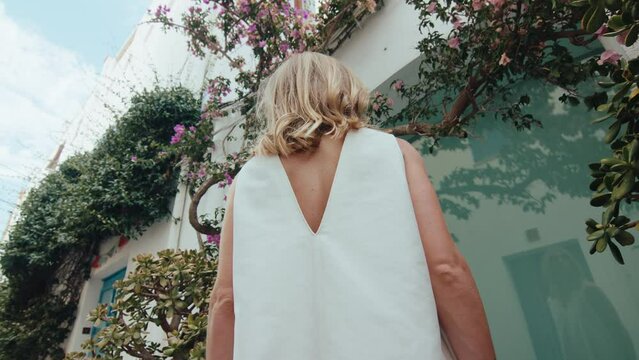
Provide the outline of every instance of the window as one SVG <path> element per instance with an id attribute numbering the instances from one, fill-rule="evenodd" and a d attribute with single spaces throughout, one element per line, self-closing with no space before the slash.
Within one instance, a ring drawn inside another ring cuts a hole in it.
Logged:
<path id="1" fill-rule="evenodd" d="M 126 272 L 126 268 L 123 268 L 104 279 L 100 292 L 98 300 L 98 304 L 104 304 L 108 305 L 109 315 L 111 312 L 111 305 L 114 301 L 116 296 L 116 290 L 113 286 L 116 280 L 122 280 L 124 277 Z M 91 339 L 102 329 L 108 325 L 104 322 L 101 322 L 99 326 L 93 326 L 91 330 Z"/>

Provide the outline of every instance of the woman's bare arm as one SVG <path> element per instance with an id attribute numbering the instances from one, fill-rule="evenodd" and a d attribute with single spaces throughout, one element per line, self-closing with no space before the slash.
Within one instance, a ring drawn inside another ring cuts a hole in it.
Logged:
<path id="1" fill-rule="evenodd" d="M 233 205 L 235 182 L 232 182 L 227 199 L 227 205 L 221 231 L 220 247 L 217 278 L 210 296 L 207 332 L 206 341 L 206 360 L 232 360 L 233 356 L 234 334 L 235 317 L 234 312 L 232 266 L 233 240 Z"/>
<path id="2" fill-rule="evenodd" d="M 484 308 L 476 285 L 468 265 L 449 234 L 438 198 L 428 176 L 421 154 L 408 141 L 398 138 L 397 140 L 404 156 L 407 178 L 421 238 L 425 252 L 440 323 L 450 342 L 457 359 L 462 360 L 473 359 L 471 360 L 495 359 L 495 353 Z"/>

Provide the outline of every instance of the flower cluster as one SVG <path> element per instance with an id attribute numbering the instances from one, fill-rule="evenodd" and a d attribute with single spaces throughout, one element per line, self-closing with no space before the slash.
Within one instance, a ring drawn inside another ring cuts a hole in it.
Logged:
<path id="1" fill-rule="evenodd" d="M 181 124 L 177 124 L 174 128 L 175 133 L 174 134 L 171 139 L 170 144 L 175 144 L 179 143 L 184 135 L 185 131 L 185 126 Z"/>

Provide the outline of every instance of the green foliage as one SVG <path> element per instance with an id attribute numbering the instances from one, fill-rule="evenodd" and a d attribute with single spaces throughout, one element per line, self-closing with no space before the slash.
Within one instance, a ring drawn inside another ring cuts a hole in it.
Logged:
<path id="1" fill-rule="evenodd" d="M 150 224 L 170 214 L 168 206 L 176 191 L 177 176 L 174 170 L 178 156 L 171 152 L 168 143 L 176 123 L 190 125 L 199 118 L 200 103 L 188 90 L 178 87 L 140 92 L 131 98 L 130 108 L 106 132 L 93 151 L 74 155 L 60 165 L 59 169 L 49 174 L 30 192 L 20 208 L 20 218 L 11 231 L 8 242 L 3 245 L 0 263 L 6 280 L 1 287 L 0 323 L 0 359 L 41 359 L 48 356 L 57 360 L 64 356 L 60 347 L 71 327 L 82 284 L 89 274 L 89 265 L 102 239 L 121 234 L 134 239 Z"/>
<path id="2" fill-rule="evenodd" d="M 137 358 L 160 359 L 182 359 L 203 360 L 205 345 L 209 296 L 217 275 L 217 248 L 212 247 L 205 251 L 194 251 L 168 250 L 160 251 L 156 257 L 144 254 L 136 257 L 137 265 L 134 272 L 130 274 L 123 280 L 116 283 L 117 297 L 111 308 L 101 305 L 91 312 L 90 320 L 97 324 L 104 321 L 108 324 L 94 338 L 82 344 L 87 353 L 73 353 L 67 355 L 67 359 L 120 359 L 124 353 Z M 169 342 L 162 344 L 148 340 L 145 335 L 150 327 L 159 327 L 164 333 Z"/>
<path id="3" fill-rule="evenodd" d="M 625 263 L 618 245 L 625 246 L 633 245 L 635 238 L 628 230 L 637 226 L 638 221 L 632 221 L 622 213 L 623 207 L 639 199 L 639 183 L 636 179 L 639 174 L 639 125 L 637 119 L 639 112 L 639 59 L 625 60 L 617 60 L 618 54 L 609 53 L 607 59 L 602 55 L 597 73 L 609 78 L 598 83 L 605 91 L 595 93 L 587 98 L 587 105 L 606 114 L 592 122 L 597 123 L 609 123 L 603 142 L 610 144 L 611 156 L 602 159 L 597 163 L 590 164 L 591 173 L 593 180 L 590 185 L 593 195 L 590 204 L 604 209 L 600 223 L 592 219 L 586 220 L 587 240 L 593 242 L 589 253 L 602 252 L 609 248 L 615 259 L 620 263 Z M 639 3 L 632 0 L 573 1 L 573 6 L 584 6 L 588 8 L 581 21 L 582 27 L 591 33 L 604 28 L 602 36 L 615 36 L 619 43 L 630 46 L 637 42 L 639 30 Z"/>

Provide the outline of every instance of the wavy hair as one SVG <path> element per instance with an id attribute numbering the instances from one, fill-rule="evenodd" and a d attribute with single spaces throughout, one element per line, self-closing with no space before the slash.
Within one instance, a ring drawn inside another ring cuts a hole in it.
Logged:
<path id="1" fill-rule="evenodd" d="M 315 150 L 324 134 L 337 138 L 350 129 L 372 127 L 366 114 L 369 104 L 369 91 L 348 67 L 332 57 L 316 52 L 304 52 L 291 55 L 267 78 L 263 81 L 257 93 L 256 114 L 259 120 L 266 124 L 264 131 L 259 135 L 251 155 L 268 155 L 281 154 L 285 156 L 298 151 Z"/>

